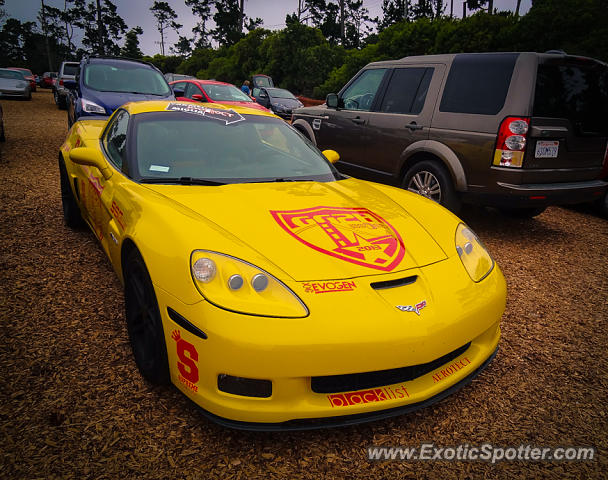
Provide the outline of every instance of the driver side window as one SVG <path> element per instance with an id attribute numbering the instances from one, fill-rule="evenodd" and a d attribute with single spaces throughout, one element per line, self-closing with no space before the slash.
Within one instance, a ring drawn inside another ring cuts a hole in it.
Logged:
<path id="1" fill-rule="evenodd" d="M 103 141 L 104 149 L 111 162 L 120 170 L 122 170 L 122 166 L 126 159 L 126 146 L 127 130 L 129 119 L 129 114 L 123 110 L 118 113 L 109 127 L 106 133 Z"/>
<path id="2" fill-rule="evenodd" d="M 198 87 L 192 83 L 187 83 L 185 88 L 184 97 L 191 99 L 193 95 L 198 94 L 202 94 L 202 93 Z"/>
<path id="3" fill-rule="evenodd" d="M 363 72 L 342 94 L 340 101 L 344 109 L 351 110 L 368 111 L 370 110 L 375 96 L 384 76 L 386 69 L 371 69 Z"/>

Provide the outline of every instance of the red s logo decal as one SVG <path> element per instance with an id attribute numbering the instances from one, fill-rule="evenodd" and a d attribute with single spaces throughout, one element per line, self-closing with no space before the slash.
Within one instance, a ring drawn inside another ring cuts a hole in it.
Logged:
<path id="1" fill-rule="evenodd" d="M 172 333 L 172 337 L 176 342 L 177 355 L 179 359 L 177 363 L 178 369 L 182 377 L 193 384 L 197 383 L 199 380 L 199 373 L 197 365 L 198 359 L 198 353 L 196 349 L 193 345 L 182 338 L 179 330 L 174 330 Z"/>

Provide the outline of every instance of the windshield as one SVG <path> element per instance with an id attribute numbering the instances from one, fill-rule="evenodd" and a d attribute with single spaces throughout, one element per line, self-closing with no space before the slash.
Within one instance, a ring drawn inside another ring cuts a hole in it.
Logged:
<path id="1" fill-rule="evenodd" d="M 210 84 L 205 85 L 200 85 L 210 99 L 218 102 L 225 101 L 230 101 L 253 102 L 252 99 L 239 89 L 232 85 Z"/>
<path id="2" fill-rule="evenodd" d="M 274 88 L 267 88 L 266 90 L 272 98 L 277 98 L 292 99 L 296 99 L 294 95 L 290 92 L 284 89 Z"/>
<path id="3" fill-rule="evenodd" d="M 20 71 L 11 70 L 7 70 L 3 69 L 4 70 L 0 70 L 0 78 L 13 79 L 24 80 L 25 78 L 24 73 Z"/>
<path id="4" fill-rule="evenodd" d="M 136 115 L 134 133 L 135 143 L 134 168 L 142 182 L 175 183 L 179 180 L 205 179 L 223 183 L 238 183 L 268 181 L 293 181 L 302 180 L 332 181 L 341 178 L 334 168 L 313 145 L 303 139 L 301 135 L 282 120 L 271 117 L 252 115 L 241 115 L 231 110 L 213 109 L 201 106 L 186 106 L 177 102 L 169 105 L 168 109 L 175 105 L 179 109 L 188 108 L 195 113 L 186 113 L 182 111 L 144 113 Z M 232 116 L 227 121 L 226 114 Z"/>
<path id="5" fill-rule="evenodd" d="M 84 69 L 84 82 L 87 87 L 95 90 L 108 92 L 148 94 L 162 96 L 167 96 L 172 93 L 164 77 L 157 71 L 146 65 L 136 63 L 116 62 L 111 64 L 97 63 L 87 65 Z"/>

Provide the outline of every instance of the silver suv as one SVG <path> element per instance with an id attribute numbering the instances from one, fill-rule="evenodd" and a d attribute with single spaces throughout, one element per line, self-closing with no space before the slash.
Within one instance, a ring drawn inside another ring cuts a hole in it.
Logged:
<path id="1" fill-rule="evenodd" d="M 547 205 L 585 202 L 601 198 L 608 185 L 603 179 L 608 172 L 608 65 L 597 60 L 558 53 L 479 53 L 408 57 L 398 60 L 371 63 L 365 67 L 337 94 L 328 94 L 325 105 L 297 109 L 292 116 L 293 126 L 309 137 L 321 150 L 334 149 L 340 154 L 339 169 L 354 176 L 400 186 L 430 198 L 455 211 L 462 201 L 493 206 L 516 215 L 532 216 L 542 212 Z"/>
<path id="2" fill-rule="evenodd" d="M 75 80 L 77 74 L 79 69 L 79 62 L 72 62 L 64 61 L 62 63 L 53 87 L 54 100 L 59 109 L 67 109 L 67 98 L 69 91 L 64 86 L 64 80 Z"/>

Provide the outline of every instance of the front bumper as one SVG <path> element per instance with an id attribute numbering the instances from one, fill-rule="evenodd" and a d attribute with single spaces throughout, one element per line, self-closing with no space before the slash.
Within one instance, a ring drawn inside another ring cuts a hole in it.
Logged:
<path id="1" fill-rule="evenodd" d="M 469 381 L 488 363 L 496 350 L 500 335 L 499 321 L 505 307 L 506 285 L 498 266 L 479 284 L 472 284 L 456 256 L 445 261 L 411 272 L 418 276 L 417 284 L 391 289 L 381 295 L 369 286 L 378 276 L 355 279 L 358 289 L 322 295 L 303 294 L 296 283 L 290 286 L 309 307 L 311 313 L 307 318 L 293 319 L 258 317 L 225 311 L 203 301 L 189 306 L 157 287 L 156 292 L 163 321 L 172 381 L 185 394 L 204 410 L 213 420 L 232 427 L 263 430 L 314 428 L 326 425 L 350 424 L 404 413 L 439 400 Z M 315 393 L 311 385 L 311 377 L 355 374 L 394 369 L 431 362 L 469 343 L 468 348 L 457 356 L 416 378 L 358 390 Z M 272 381 L 272 394 L 267 399 L 226 393 L 218 388 L 218 376 L 225 374 L 244 378 Z M 207 340 L 187 330 L 168 315 L 168 307 L 205 333 Z M 395 302 L 416 303 L 425 297 L 429 305 L 418 314 L 395 309 Z M 333 310 L 316 313 L 331 294 Z M 429 293 L 429 285 L 438 285 L 442 280 L 447 286 Z"/>

